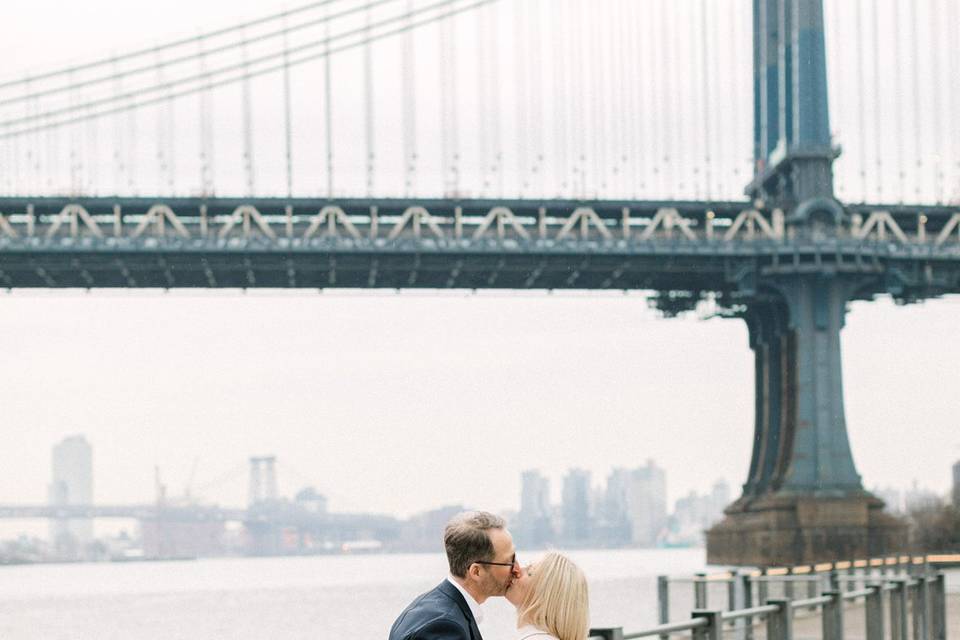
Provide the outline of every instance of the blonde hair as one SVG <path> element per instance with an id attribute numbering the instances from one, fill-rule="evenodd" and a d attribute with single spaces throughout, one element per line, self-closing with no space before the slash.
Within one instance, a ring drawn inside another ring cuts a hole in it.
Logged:
<path id="1" fill-rule="evenodd" d="M 530 577 L 530 585 L 523 601 L 518 608 L 518 626 L 528 624 L 550 633 L 561 640 L 586 640 L 589 624 L 587 581 L 581 569 L 565 556 L 556 552 L 549 552 L 536 566 Z"/>

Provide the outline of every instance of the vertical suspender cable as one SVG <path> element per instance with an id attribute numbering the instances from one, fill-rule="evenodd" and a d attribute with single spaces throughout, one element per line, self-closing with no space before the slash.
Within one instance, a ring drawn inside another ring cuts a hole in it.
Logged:
<path id="1" fill-rule="evenodd" d="M 634 92 L 635 103 L 632 118 L 636 123 L 637 134 L 633 160 L 636 186 L 633 192 L 634 198 L 647 196 L 647 181 L 648 159 L 652 156 L 647 147 L 652 139 L 647 135 L 650 116 L 649 104 L 653 93 L 650 85 L 652 52 L 652 39 L 650 35 L 650 21 L 643 19 L 644 13 L 638 9 L 636 2 L 629 2 L 628 6 L 632 7 L 633 16 L 630 22 L 633 28 L 635 46 L 633 51 L 637 64 L 635 72 L 631 78 L 631 84 L 635 87 Z"/>
<path id="2" fill-rule="evenodd" d="M 941 133 L 942 117 L 941 111 L 942 87 L 940 51 L 940 29 L 943 19 L 939 7 L 940 2 L 934 2 L 932 7 L 927 5 L 930 12 L 931 40 L 930 46 L 932 57 L 931 65 L 932 85 L 932 103 L 933 115 L 932 126 L 934 133 L 933 140 L 937 141 L 934 150 L 934 200 L 940 205 L 943 201 L 943 166 Z"/>
<path id="3" fill-rule="evenodd" d="M 743 113 L 749 114 L 745 117 L 749 123 L 749 116 L 752 112 L 752 100 L 748 102 L 747 110 L 742 109 L 743 104 L 738 97 L 743 96 L 750 96 L 753 92 L 748 88 L 746 92 L 734 91 L 732 98 L 732 117 L 737 126 L 732 128 L 730 134 L 736 138 L 727 138 L 733 141 L 732 146 L 736 160 L 733 173 L 734 187 L 739 192 L 743 185 L 743 169 L 746 169 L 746 176 L 753 176 L 754 160 L 752 146 L 747 144 L 752 125 L 748 125 L 747 131 L 743 131 L 741 124 L 744 120 Z M 749 17 L 744 17 L 739 20 L 734 19 L 735 26 L 734 30 L 735 36 L 730 48 L 735 52 L 737 48 L 733 42 L 750 42 L 750 37 L 744 33 L 751 22 Z M 752 58 L 752 51 L 748 50 L 742 65 L 734 65 L 733 68 L 750 68 L 750 62 Z M 746 152 L 741 156 L 741 149 Z M 737 59 L 732 53 L 731 58 Z"/>
<path id="4" fill-rule="evenodd" d="M 867 179 L 866 175 L 867 157 L 866 108 L 864 70 L 865 63 L 864 58 L 864 41 L 862 8 L 863 0 L 856 0 L 856 21 L 855 30 L 856 64 L 858 139 L 858 169 L 861 190 L 860 201 L 864 203 L 867 199 Z"/>
<path id="5" fill-rule="evenodd" d="M 364 102 L 366 165 L 366 192 L 368 197 L 372 197 L 374 190 L 374 169 L 375 165 L 374 138 L 374 105 L 372 46 L 369 41 L 372 18 L 372 8 L 368 7 L 365 16 L 365 30 L 364 34 L 367 41 L 364 46 Z"/>
<path id="6" fill-rule="evenodd" d="M 672 171 L 668 177 L 667 172 L 671 165 L 670 160 L 670 129 L 676 126 L 671 116 L 670 99 L 672 89 L 670 80 L 671 74 L 665 67 L 667 61 L 665 51 L 666 51 L 668 26 L 667 11 L 663 0 L 658 0 L 658 5 L 660 21 L 659 37 L 657 43 L 658 54 L 656 67 L 660 80 L 660 112 L 659 117 L 661 121 L 660 130 L 660 147 L 662 164 L 654 169 L 658 176 L 658 197 L 663 198 L 666 194 L 667 187 L 672 178 Z"/>
<path id="7" fill-rule="evenodd" d="M 630 163 L 635 154 L 634 146 L 636 142 L 637 116 L 633 103 L 634 89 L 637 82 L 635 67 L 637 60 L 635 45 L 637 37 L 630 29 L 630 3 L 622 0 L 618 5 L 618 19 L 620 30 L 620 43 L 617 67 L 621 93 L 620 102 L 620 109 L 616 116 L 622 124 L 621 133 L 619 165 L 620 188 L 618 197 L 627 198 L 633 193 L 634 187 L 631 179 L 632 173 Z"/>
<path id="8" fill-rule="evenodd" d="M 487 82 L 487 70 L 484 41 L 484 28 L 487 14 L 482 8 L 474 21 L 477 27 L 476 34 L 477 85 L 478 96 L 476 102 L 478 106 L 478 159 L 479 177 L 483 195 L 487 195 L 490 183 L 489 174 L 489 138 L 488 134 L 489 110 L 488 106 L 489 94 Z"/>
<path id="9" fill-rule="evenodd" d="M 883 202 L 883 186 L 885 182 L 883 174 L 882 157 L 880 140 L 882 139 L 882 111 L 880 66 L 879 61 L 880 56 L 879 41 L 880 36 L 879 29 L 879 8 L 875 2 L 872 6 L 872 26 L 871 30 L 872 48 L 872 68 L 874 99 L 874 149 L 876 174 L 875 179 L 876 191 L 874 195 L 875 201 Z"/>
<path id="10" fill-rule="evenodd" d="M 893 25 L 894 33 L 894 79 L 896 148 L 898 187 L 898 197 L 901 205 L 904 201 L 905 175 L 905 146 L 903 112 L 903 103 L 902 70 L 903 58 L 901 54 L 902 31 L 900 27 L 899 10 L 902 3 L 894 3 L 893 7 L 894 15 Z"/>
<path id="11" fill-rule="evenodd" d="M 581 199 L 586 198 L 587 178 L 586 164 L 587 142 L 588 135 L 586 117 L 587 108 L 585 95 L 586 73 L 586 59 L 584 43 L 584 31 L 587 19 L 585 12 L 583 0 L 577 0 L 577 18 L 574 27 L 575 37 L 573 43 L 576 59 L 576 81 L 573 87 L 576 97 L 573 124 L 578 134 L 577 138 L 578 168 L 577 196 Z"/>
<path id="12" fill-rule="evenodd" d="M 78 152 L 80 144 L 79 130 L 80 126 L 75 123 L 70 129 L 69 154 L 70 183 L 71 187 L 71 195 L 75 196 L 80 195 L 80 188 L 79 163 Z M 78 90 L 74 88 L 71 92 L 71 101 L 74 106 L 80 101 L 78 95 Z M 73 84 L 73 74 L 71 71 L 70 78 L 70 83 Z"/>
<path id="13" fill-rule="evenodd" d="M 138 191 L 136 182 L 138 161 L 138 141 L 137 110 L 132 108 L 127 111 L 127 128 L 128 132 L 126 149 L 127 153 L 127 192 L 131 195 L 137 195 Z M 133 103 L 134 99 L 131 95 L 130 103 Z"/>
<path id="14" fill-rule="evenodd" d="M 449 51 L 450 61 L 449 67 L 450 73 L 448 87 L 450 94 L 450 128 L 451 172 L 450 179 L 451 191 L 459 197 L 461 169 L 461 156 L 459 144 L 459 121 L 458 52 L 456 32 L 456 17 L 451 17 L 449 21 L 450 41 Z"/>
<path id="15" fill-rule="evenodd" d="M 284 18 L 284 29 L 282 42 L 283 50 L 283 79 L 284 101 L 285 164 L 286 192 L 287 199 L 292 197 L 293 176 L 292 121 L 291 91 L 289 57 L 289 44 L 286 18 Z"/>
<path id="16" fill-rule="evenodd" d="M 513 41 L 516 48 L 514 52 L 514 58 L 517 62 L 512 69 L 514 77 L 514 103 L 516 110 L 515 129 L 517 134 L 514 136 L 516 152 L 516 174 L 518 178 L 519 197 L 526 195 L 529 187 L 529 164 L 528 160 L 529 152 L 529 125 L 527 116 L 528 102 L 528 82 L 527 71 L 529 63 L 527 23 L 525 14 L 526 2 L 518 2 L 514 4 L 513 19 L 514 30 Z"/>
<path id="17" fill-rule="evenodd" d="M 123 119 L 119 114 L 113 121 L 113 151 L 112 156 L 114 171 L 113 188 L 113 192 L 117 194 L 122 192 L 124 168 L 123 163 L 123 150 L 125 146 L 124 136 Z M 114 97 L 123 92 L 123 81 L 121 77 L 118 77 L 114 80 L 113 87 Z M 115 74 L 118 72 L 118 61 L 114 58 L 113 65 L 113 70 Z"/>
<path id="18" fill-rule="evenodd" d="M 46 128 L 44 132 L 46 152 L 45 164 L 46 186 L 46 192 L 52 194 L 54 189 L 54 184 L 60 183 L 59 169 L 60 170 L 58 159 L 59 157 L 59 141 L 57 137 L 59 128 Z M 51 120 L 48 116 L 47 121 Z"/>
<path id="19" fill-rule="evenodd" d="M 590 125 L 590 134 L 592 161 L 591 165 L 592 184 L 588 185 L 588 192 L 594 198 L 599 197 L 599 192 L 606 189 L 606 141 L 608 126 L 608 120 L 605 113 L 604 104 L 609 102 L 609 96 L 606 95 L 608 83 L 606 78 L 608 66 L 604 56 L 602 41 L 606 39 L 602 30 L 601 21 L 602 10 L 596 9 L 585 13 L 584 24 L 588 27 L 585 36 L 588 40 L 589 57 L 586 66 L 585 79 L 590 78 L 591 103 L 585 106 L 585 120 L 580 126 Z"/>
<path id="20" fill-rule="evenodd" d="M 242 109 L 243 131 L 243 155 L 246 184 L 246 196 L 253 197 L 255 190 L 255 181 L 253 157 L 253 136 L 252 101 L 247 52 L 246 38 L 244 38 L 241 50 L 244 73 L 242 83 Z"/>
<path id="21" fill-rule="evenodd" d="M 172 98 L 173 88 L 171 87 L 167 90 L 168 98 L 164 103 L 166 119 L 165 124 L 166 129 L 165 152 L 167 168 L 167 193 L 172 196 L 175 192 L 176 176 L 176 144 L 177 140 L 176 129 L 176 119 L 175 112 L 176 104 Z"/>
<path id="22" fill-rule="evenodd" d="M 710 40 L 714 49 L 709 57 L 711 65 L 708 72 L 714 80 L 713 86 L 716 90 L 716 102 L 707 116 L 709 125 L 715 133 L 716 147 L 713 156 L 717 164 L 716 192 L 721 199 L 727 197 L 727 185 L 726 180 L 729 176 L 731 157 L 730 150 L 726 143 L 729 135 L 736 136 L 740 126 L 738 103 L 739 91 L 735 90 L 723 92 L 720 88 L 724 86 L 721 76 L 721 64 L 720 60 L 721 44 L 719 21 L 724 18 L 730 21 L 732 28 L 723 30 L 733 36 L 726 40 L 728 53 L 725 69 L 749 68 L 733 64 L 737 61 L 735 55 L 738 37 L 739 12 L 720 11 L 715 13 L 714 19 L 709 21 L 710 29 Z M 716 113 L 724 113 L 723 104 L 724 93 L 729 101 L 731 118 L 731 127 L 714 126 L 717 120 Z M 739 154 L 733 167 L 735 171 L 739 163 Z M 708 183 L 713 180 L 712 172 Z"/>
<path id="23" fill-rule="evenodd" d="M 210 78 L 205 79 L 205 88 L 200 94 L 200 146 L 201 168 L 201 193 L 205 196 L 213 195 L 212 183 L 212 172 L 211 168 L 212 158 L 212 123 Z M 197 41 L 200 49 L 199 60 L 199 66 L 202 73 L 206 73 L 206 54 L 204 49 L 205 39 L 201 39 Z"/>
<path id="24" fill-rule="evenodd" d="M 710 77 L 708 70 L 710 42 L 708 38 L 709 31 L 707 27 L 707 9 L 706 0 L 701 0 L 700 7 L 701 19 L 700 23 L 701 61 L 701 73 L 703 97 L 702 103 L 703 113 L 703 119 L 704 169 L 703 173 L 705 184 L 705 194 L 708 201 L 712 200 L 711 173 L 711 142 L 712 132 L 710 114 L 710 94 L 711 90 Z"/>
<path id="25" fill-rule="evenodd" d="M 485 32 L 487 40 L 487 47 L 492 58 L 489 65 L 490 101 L 491 135 L 493 140 L 494 162 L 491 172 L 497 181 L 497 195 L 502 197 L 504 190 L 503 151 L 502 129 L 500 119 L 501 110 L 500 71 L 500 51 L 497 40 L 499 31 L 497 27 L 498 18 L 495 7 L 491 4 L 484 6 L 480 10 L 488 13 L 489 18 Z"/>
<path id="26" fill-rule="evenodd" d="M 675 185 L 672 197 L 686 197 L 688 186 L 685 165 L 690 163 L 685 162 L 686 140 L 688 133 L 685 129 L 686 104 L 683 95 L 684 91 L 693 89 L 693 73 L 686 78 L 680 77 L 678 70 L 682 67 L 676 46 L 672 44 L 684 41 L 686 35 L 683 31 L 684 21 L 678 9 L 670 12 L 672 27 L 670 34 L 671 39 L 670 58 L 673 64 L 673 72 L 678 74 L 676 87 L 672 95 L 673 99 L 672 109 L 676 116 L 674 123 L 673 138 L 672 142 L 674 146 L 673 157 L 673 169 Z"/>
<path id="27" fill-rule="evenodd" d="M 42 191 L 41 166 L 41 155 L 40 151 L 41 137 L 40 132 L 33 132 L 30 137 L 30 141 L 28 144 L 28 159 L 32 174 L 31 184 L 33 192 L 38 194 Z M 38 99 L 31 99 L 28 111 L 32 115 L 36 115 L 39 111 L 39 104 Z M 24 88 L 29 91 L 30 84 L 28 82 Z"/>
<path id="28" fill-rule="evenodd" d="M 568 159 L 565 122 L 569 99 L 564 89 L 565 52 L 563 44 L 566 40 L 563 36 L 568 26 L 563 19 L 566 0 L 556 0 L 553 10 L 547 9 L 552 24 L 549 31 L 551 46 L 552 85 L 551 102 L 556 106 L 552 112 L 553 136 L 552 146 L 554 161 L 552 169 L 553 181 L 557 188 L 557 196 L 562 197 L 567 194 L 567 183 Z"/>
<path id="29" fill-rule="evenodd" d="M 4 146 L 6 154 L 9 158 L 5 172 L 9 188 L 9 194 L 14 195 L 18 190 L 23 191 L 20 173 L 20 137 L 16 136 L 11 139 L 6 140 Z"/>
<path id="30" fill-rule="evenodd" d="M 334 143 L 333 120 L 332 87 L 332 68 L 330 20 L 326 20 L 325 25 L 324 85 L 325 132 L 326 140 L 326 172 L 327 176 L 326 197 L 331 200 L 334 196 Z M 325 10 L 325 14 L 329 19 L 329 7 Z"/>
<path id="31" fill-rule="evenodd" d="M 922 174 L 923 165 L 922 156 L 923 146 L 921 138 L 922 131 L 920 122 L 921 104 L 919 76 L 919 47 L 917 23 L 917 2 L 908 2 L 910 13 L 912 84 L 913 108 L 912 119 L 914 123 L 914 131 L 913 135 L 916 173 L 913 179 L 915 195 L 915 199 L 919 201 L 921 190 L 920 178 Z"/>
<path id="32" fill-rule="evenodd" d="M 156 105 L 156 158 L 157 172 L 155 191 L 159 193 L 163 190 L 167 169 L 165 154 L 165 127 L 163 103 Z M 161 53 L 157 53 L 157 84 L 162 85 L 165 79 L 164 66 Z"/>
<path id="33" fill-rule="evenodd" d="M 948 89 L 950 101 L 947 114 L 957 114 L 960 110 L 960 66 L 957 54 L 947 56 L 949 85 Z M 952 155 L 953 171 L 950 180 L 953 186 L 952 200 L 960 204 L 960 127 L 955 123 L 950 128 L 952 133 L 950 146 Z M 958 21 L 958 2 L 947 2 L 947 33 L 960 33 L 960 21 Z"/>
<path id="34" fill-rule="evenodd" d="M 402 51 L 403 131 L 405 193 L 409 196 L 413 194 L 415 183 L 416 161 L 416 108 L 414 62 L 414 46 L 413 33 L 410 29 L 414 7 L 414 0 L 407 0 L 406 6 L 407 10 L 405 21 L 407 29 L 403 34 Z"/>
<path id="35" fill-rule="evenodd" d="M 531 182 L 536 181 L 535 190 L 538 197 L 545 197 L 544 168 L 545 151 L 544 146 L 544 131 L 546 120 L 547 104 L 547 80 L 543 63 L 544 31 L 542 25 L 542 16 L 543 12 L 541 0 L 533 0 L 533 18 L 531 28 L 532 53 L 528 69 L 532 80 L 531 86 L 535 87 L 533 104 L 534 115 L 531 120 L 532 134 L 531 148 L 533 155 L 531 170 Z M 555 104 L 550 105 L 555 108 Z"/>

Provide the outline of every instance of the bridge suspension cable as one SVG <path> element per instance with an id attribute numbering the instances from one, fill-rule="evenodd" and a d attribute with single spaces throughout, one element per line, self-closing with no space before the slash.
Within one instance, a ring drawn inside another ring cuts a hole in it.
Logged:
<path id="1" fill-rule="evenodd" d="M 196 43 L 265 24 L 324 7 L 345 0 L 322 0 L 252 20 L 161 44 L 128 52 L 119 56 L 113 55 L 85 63 L 73 65 L 41 73 L 28 75 L 22 78 L 0 82 L 0 90 L 38 82 L 115 64 L 127 60 L 139 58 Z M 387 2 L 397 0 L 381 0 Z"/>
<path id="2" fill-rule="evenodd" d="M 323 46 L 322 51 L 283 61 L 284 51 L 273 53 L 171 81 L 165 81 L 137 90 L 27 116 L 0 121 L 0 127 L 7 129 L 0 132 L 0 139 L 16 137 L 36 131 L 42 131 L 70 125 L 105 116 L 167 102 L 208 89 L 233 84 L 327 57 L 410 31 L 498 1 L 494 0 L 479 0 L 453 8 L 461 0 L 443 0 L 376 22 L 370 28 L 400 26 L 366 36 L 367 27 L 355 28 L 316 41 L 290 48 L 288 53 L 300 53 Z M 17 125 L 42 120 L 48 120 L 57 116 L 68 116 L 61 119 L 37 125 L 10 129 Z M 333 42 L 359 36 L 360 38 L 336 47 L 328 46 Z M 162 91 L 169 93 L 151 98 L 136 99 L 144 93 L 157 93 Z M 267 62 L 273 62 L 278 59 L 280 63 L 256 69 L 251 67 Z M 129 103 L 111 107 L 110 104 L 128 99 Z M 428 15 L 428 17 L 412 20 L 414 16 Z M 185 84 L 187 88 L 177 89 Z"/>

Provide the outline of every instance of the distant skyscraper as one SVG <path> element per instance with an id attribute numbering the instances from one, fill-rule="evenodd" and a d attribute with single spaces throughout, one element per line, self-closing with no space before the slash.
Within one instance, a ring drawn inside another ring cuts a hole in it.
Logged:
<path id="1" fill-rule="evenodd" d="M 631 473 L 628 469 L 617 468 L 612 470 L 608 477 L 601 516 L 605 543 L 616 546 L 626 544 L 631 541 L 631 528 L 628 499 Z"/>
<path id="2" fill-rule="evenodd" d="M 591 534 L 590 507 L 590 472 L 579 469 L 570 469 L 564 478 L 561 504 L 563 527 L 563 539 L 566 544 L 579 545 L 589 543 Z"/>
<path id="3" fill-rule="evenodd" d="M 540 546 L 553 541 L 553 532 L 551 524 L 550 488 L 549 480 L 536 470 L 527 470 L 521 474 L 521 504 L 518 516 L 518 526 L 519 541 L 528 546 Z"/>
<path id="4" fill-rule="evenodd" d="M 49 489 L 49 505 L 54 506 L 77 505 L 92 505 L 93 498 L 92 448 L 82 435 L 67 437 L 52 448 L 52 480 Z M 82 553 L 83 548 L 93 540 L 93 524 L 91 519 L 73 519 L 69 520 L 52 520 L 50 532 L 53 544 L 62 552 Z"/>
<path id="5" fill-rule="evenodd" d="M 960 461 L 959 461 L 953 465 L 953 478 L 952 497 L 953 505 L 958 508 L 960 508 Z"/>
<path id="6" fill-rule="evenodd" d="M 667 522 L 666 487 L 665 471 L 654 464 L 653 460 L 648 460 L 647 465 L 633 470 L 631 474 L 627 492 L 628 513 L 631 525 L 632 543 L 639 546 L 655 546 L 665 531 Z"/>

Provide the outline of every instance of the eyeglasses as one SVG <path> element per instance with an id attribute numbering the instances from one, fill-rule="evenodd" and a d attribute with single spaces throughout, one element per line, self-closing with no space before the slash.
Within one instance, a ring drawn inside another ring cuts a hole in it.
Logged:
<path id="1" fill-rule="evenodd" d="M 516 554 L 514 554 L 510 563 L 505 562 L 483 561 L 475 561 L 476 564 L 480 564 L 502 566 L 513 567 L 517 565 Z"/>

